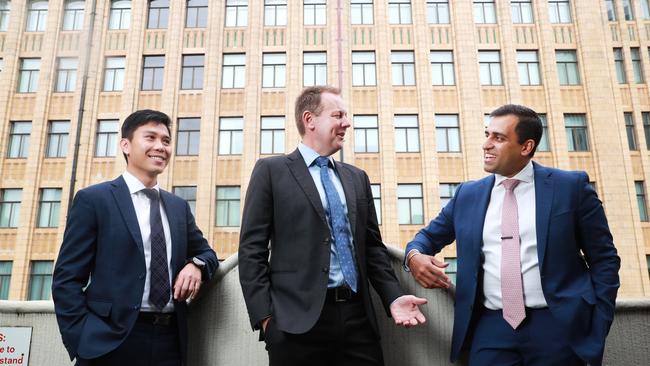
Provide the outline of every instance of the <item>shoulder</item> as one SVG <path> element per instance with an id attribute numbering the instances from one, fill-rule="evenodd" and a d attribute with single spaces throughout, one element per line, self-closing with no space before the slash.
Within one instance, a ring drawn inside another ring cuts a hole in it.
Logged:
<path id="1" fill-rule="evenodd" d="M 342 169 L 344 169 L 355 175 L 364 176 L 366 175 L 366 172 L 362 169 L 350 164 L 338 161 L 337 160 L 337 165 Z"/>
<path id="2" fill-rule="evenodd" d="M 584 181 L 588 182 L 589 178 L 588 174 L 584 171 L 570 170 L 566 170 L 555 168 L 542 166 L 538 164 L 535 164 L 535 170 L 541 174 L 541 177 L 550 177 L 556 181 L 561 182 L 567 182 L 574 183 Z M 536 174 L 536 176 L 540 176 L 540 175 Z"/>
<path id="3" fill-rule="evenodd" d="M 83 188 L 77 192 L 77 195 L 82 196 L 89 196 L 91 197 L 104 195 L 107 191 L 111 190 L 111 187 L 115 186 L 117 180 L 112 181 L 107 181 L 91 185 L 87 187 Z"/>

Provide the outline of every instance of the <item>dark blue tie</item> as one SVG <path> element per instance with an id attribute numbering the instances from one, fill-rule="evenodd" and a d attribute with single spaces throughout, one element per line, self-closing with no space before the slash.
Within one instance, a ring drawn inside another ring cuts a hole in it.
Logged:
<path id="1" fill-rule="evenodd" d="M 328 165 L 330 161 L 327 157 L 321 157 L 316 158 L 316 163 L 320 170 L 320 176 L 325 192 L 329 208 L 329 220 L 335 244 L 336 252 L 343 274 L 345 280 L 348 285 L 353 291 L 357 292 L 357 277 L 350 245 L 351 241 L 351 234 L 349 230 L 348 218 L 345 214 L 345 210 L 337 191 L 329 176 Z"/>
<path id="2" fill-rule="evenodd" d="M 143 189 L 142 191 L 150 200 L 150 225 L 151 229 L 150 238 L 151 243 L 150 276 L 150 283 L 149 300 L 158 310 L 162 310 L 169 301 L 170 297 L 170 289 L 169 274 L 167 258 L 166 242 L 160 212 L 159 195 L 158 191 L 154 189 Z"/>

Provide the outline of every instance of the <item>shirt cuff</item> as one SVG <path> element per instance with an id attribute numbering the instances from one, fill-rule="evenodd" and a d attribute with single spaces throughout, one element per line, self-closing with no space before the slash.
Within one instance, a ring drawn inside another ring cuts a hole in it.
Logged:
<path id="1" fill-rule="evenodd" d="M 411 249 L 407 254 L 405 257 L 404 264 L 403 262 L 403 267 L 406 272 L 410 272 L 410 268 L 408 266 L 410 259 L 417 254 L 421 254 L 421 252 L 417 249 Z"/>

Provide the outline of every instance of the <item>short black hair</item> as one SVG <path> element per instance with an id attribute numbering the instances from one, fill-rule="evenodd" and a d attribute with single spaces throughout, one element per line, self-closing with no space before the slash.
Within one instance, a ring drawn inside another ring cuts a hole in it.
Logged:
<path id="1" fill-rule="evenodd" d="M 171 135 L 171 120 L 167 114 L 159 111 L 148 109 L 136 111 L 129 115 L 124 121 L 121 128 L 121 137 L 131 141 L 134 133 L 140 126 L 153 122 L 162 124 L 166 127 L 169 134 Z M 125 153 L 123 155 L 128 164 L 128 158 Z"/>
<path id="2" fill-rule="evenodd" d="M 507 104 L 498 108 L 491 112 L 490 117 L 499 117 L 509 115 L 513 115 L 518 118 L 518 122 L 515 128 L 519 144 L 523 144 L 527 140 L 532 139 L 535 144 L 529 156 L 533 157 L 541 139 L 543 132 L 543 126 L 539 115 L 533 110 L 525 106 L 513 104 Z"/>

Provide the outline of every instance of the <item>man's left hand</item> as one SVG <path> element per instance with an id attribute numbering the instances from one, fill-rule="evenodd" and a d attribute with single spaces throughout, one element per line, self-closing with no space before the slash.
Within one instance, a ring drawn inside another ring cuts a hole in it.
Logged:
<path id="1" fill-rule="evenodd" d="M 394 300 L 390 307 L 390 311 L 396 325 L 400 325 L 407 328 L 410 327 L 425 323 L 426 320 L 424 316 L 421 312 L 418 306 L 426 304 L 427 300 L 423 298 L 419 298 L 412 295 L 404 295 Z"/>
<path id="2" fill-rule="evenodd" d="M 201 285 L 202 277 L 201 269 L 193 263 L 188 263 L 179 273 L 174 284 L 174 299 L 177 301 L 183 301 L 189 298 L 191 300 L 196 297 Z"/>

